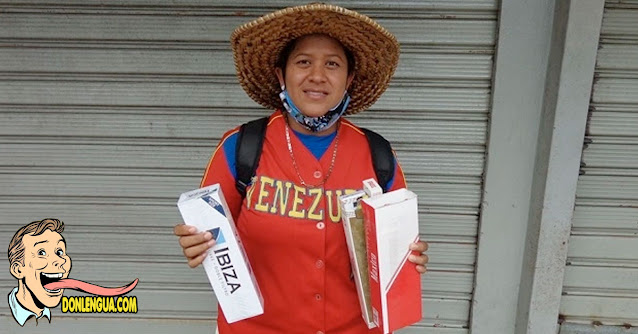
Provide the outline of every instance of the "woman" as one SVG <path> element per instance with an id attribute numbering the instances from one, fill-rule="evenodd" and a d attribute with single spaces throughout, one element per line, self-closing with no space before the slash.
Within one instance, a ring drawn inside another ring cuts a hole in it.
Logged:
<path id="1" fill-rule="evenodd" d="M 270 116 L 258 168 L 244 198 L 235 188 L 235 150 L 238 128 L 226 133 L 210 161 L 201 185 L 220 183 L 227 201 L 263 296 L 265 314 L 228 325 L 220 309 L 218 323 L 219 333 L 377 333 L 378 329 L 369 330 L 361 315 L 338 209 L 338 196 L 361 188 L 362 180 L 375 176 L 367 140 L 360 129 L 340 116 L 360 112 L 374 103 L 385 90 L 398 62 L 399 47 L 394 36 L 369 18 L 355 12 L 335 6 L 315 3 L 274 12 L 238 28 L 231 37 L 238 77 L 242 86 L 251 98 L 275 112 Z M 214 242 L 210 233 L 196 233 L 194 228 L 186 225 L 176 225 L 175 230 L 190 267 L 199 265 Z M 427 243 L 405 245 L 419 254 L 409 257 L 420 273 L 425 272 Z M 395 173 L 387 187 L 387 191 L 405 187 L 403 172 L 395 161 Z"/>

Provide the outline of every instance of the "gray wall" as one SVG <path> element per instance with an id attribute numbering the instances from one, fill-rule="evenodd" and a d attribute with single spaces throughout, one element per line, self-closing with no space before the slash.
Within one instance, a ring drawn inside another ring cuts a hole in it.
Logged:
<path id="1" fill-rule="evenodd" d="M 578 183 L 573 224 L 569 240 L 569 248 L 560 309 L 561 318 L 567 323 L 610 325 L 638 326 L 638 2 L 606 1 L 597 57 L 586 135 L 584 140 L 582 165 Z M 567 327 L 578 328 L 585 333 L 594 332 L 591 327 L 586 331 L 581 327 Z M 575 333 L 566 329 L 563 333 Z"/>

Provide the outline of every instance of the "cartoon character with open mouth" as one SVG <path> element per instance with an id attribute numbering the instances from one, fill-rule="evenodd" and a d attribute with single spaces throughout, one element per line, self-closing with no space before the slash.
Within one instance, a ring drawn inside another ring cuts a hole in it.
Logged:
<path id="1" fill-rule="evenodd" d="M 50 309 L 59 305 L 65 288 L 69 288 L 101 296 L 117 296 L 130 292 L 137 284 L 137 279 L 125 286 L 116 288 L 108 288 L 69 278 L 72 262 L 66 251 L 66 241 L 61 234 L 64 229 L 64 223 L 57 219 L 48 218 L 30 223 L 20 228 L 13 237 L 8 248 L 8 255 L 11 273 L 18 281 L 18 285 L 8 294 L 8 300 L 14 319 L 22 326 L 33 316 L 37 321 L 45 316 L 51 322 L 51 314 Z"/>

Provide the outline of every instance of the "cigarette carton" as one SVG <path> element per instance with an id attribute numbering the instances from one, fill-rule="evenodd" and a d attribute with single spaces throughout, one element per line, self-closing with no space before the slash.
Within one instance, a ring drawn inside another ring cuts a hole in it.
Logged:
<path id="1" fill-rule="evenodd" d="M 185 223 L 196 227 L 200 231 L 210 231 L 216 241 L 215 245 L 211 248 L 203 262 L 203 266 L 226 319 L 230 323 L 258 315 L 263 314 L 263 299 L 237 232 L 234 222 L 226 203 L 219 184 L 213 185 L 181 194 L 177 204 Z"/>
<path id="2" fill-rule="evenodd" d="M 364 219 L 368 260 L 368 269 L 370 281 L 370 298 L 374 323 L 386 334 L 419 321 L 422 316 L 420 274 L 416 271 L 415 264 L 408 261 L 408 256 L 412 253 L 408 248 L 410 243 L 415 242 L 419 240 L 417 196 L 412 192 L 404 188 L 361 200 Z"/>
<path id="3" fill-rule="evenodd" d="M 362 190 L 352 194 L 340 196 L 340 203 L 342 211 L 342 220 L 350 257 L 351 265 L 359 299 L 363 318 L 370 329 L 376 327 L 372 317 L 372 310 L 370 300 L 370 292 L 365 233 L 362 210 L 360 200 L 367 194 Z"/>

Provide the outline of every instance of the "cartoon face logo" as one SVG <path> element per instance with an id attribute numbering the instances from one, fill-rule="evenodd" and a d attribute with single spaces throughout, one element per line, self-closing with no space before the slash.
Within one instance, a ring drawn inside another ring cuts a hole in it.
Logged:
<path id="1" fill-rule="evenodd" d="M 33 314 L 37 319 L 45 316 L 50 319 L 50 312 L 48 308 L 57 306 L 60 302 L 64 289 L 50 289 L 43 286 L 60 279 L 68 277 L 71 267 L 71 259 L 66 253 L 66 243 L 61 234 L 64 229 L 64 225 L 61 221 L 54 219 L 46 219 L 41 221 L 28 224 L 19 229 L 13 237 L 9 245 L 8 254 L 10 265 L 10 272 L 18 281 L 18 286 L 9 295 L 9 303 L 16 321 L 22 326 Z"/>
<path id="2" fill-rule="evenodd" d="M 66 241 L 61 234 L 64 230 L 64 223 L 59 220 L 50 218 L 25 225 L 16 232 L 9 245 L 8 254 L 10 265 L 10 272 L 18 281 L 18 286 L 13 289 L 9 295 L 9 305 L 15 320 L 22 326 L 31 317 L 38 319 L 45 317 L 51 319 L 50 309 L 59 305 L 65 289 L 69 288 L 101 296 L 119 296 L 127 293 L 135 287 L 138 281 L 137 279 L 126 286 L 114 288 L 108 288 L 69 278 L 72 263 L 66 249 Z"/>
<path id="3" fill-rule="evenodd" d="M 11 273 L 22 282 L 25 288 L 29 293 L 35 306 L 45 306 L 51 308 L 58 305 L 63 294 L 64 289 L 56 289 L 50 290 L 45 287 L 48 283 L 52 283 L 58 281 L 63 278 L 67 278 L 71 269 L 71 259 L 66 252 L 66 243 L 63 237 L 57 232 L 48 229 L 39 235 L 29 234 L 25 235 L 22 240 L 24 247 L 24 256 L 22 262 L 14 262 L 11 266 Z"/>

